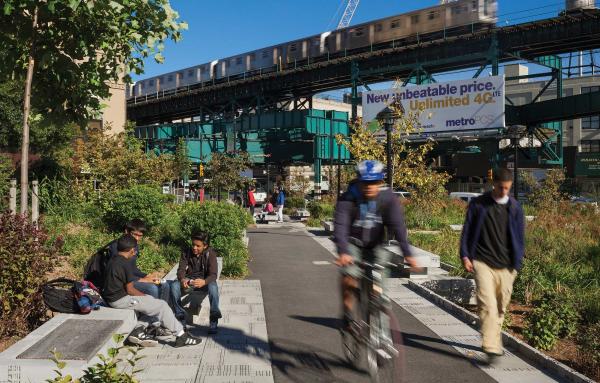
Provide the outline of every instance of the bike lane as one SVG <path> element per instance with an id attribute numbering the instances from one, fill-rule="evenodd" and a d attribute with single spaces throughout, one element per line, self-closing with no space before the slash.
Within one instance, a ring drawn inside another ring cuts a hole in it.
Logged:
<path id="1" fill-rule="evenodd" d="M 331 253 L 322 246 L 304 229 L 297 225 L 263 226 L 249 231 L 250 243 L 250 279 L 257 279 L 261 281 L 268 334 L 271 347 L 272 366 L 275 382 L 369 382 L 368 374 L 348 366 L 343 356 L 339 331 L 340 303 L 338 268 L 333 264 Z M 494 382 L 492 378 L 484 372 L 469 358 L 460 353 L 407 311 L 394 303 L 394 312 L 399 322 L 404 340 L 404 382 Z"/>

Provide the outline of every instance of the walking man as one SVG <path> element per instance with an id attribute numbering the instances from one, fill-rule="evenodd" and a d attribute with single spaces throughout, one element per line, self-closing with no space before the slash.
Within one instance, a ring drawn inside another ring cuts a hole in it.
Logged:
<path id="1" fill-rule="evenodd" d="M 504 354 L 501 336 L 501 330 L 505 313 L 511 298 L 513 283 L 522 264 L 524 253 L 524 212 L 518 201 L 509 194 L 513 182 L 512 173 L 507 169 L 499 169 L 493 176 L 493 190 L 474 199 L 469 203 L 460 243 L 460 256 L 465 270 L 474 273 L 482 337 L 482 348 L 491 363 Z"/>
<path id="2" fill-rule="evenodd" d="M 255 189 L 254 186 L 250 186 L 249 188 L 248 195 L 248 206 L 250 210 L 252 217 L 254 217 L 255 212 L 255 208 L 256 202 L 254 194 Z"/>

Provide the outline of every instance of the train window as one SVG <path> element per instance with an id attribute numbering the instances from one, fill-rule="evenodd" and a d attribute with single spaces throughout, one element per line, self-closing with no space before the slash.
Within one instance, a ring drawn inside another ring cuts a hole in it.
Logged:
<path id="1" fill-rule="evenodd" d="M 359 37 L 357 36 L 361 36 L 365 33 L 364 32 L 363 28 L 356 28 L 354 32 L 354 36 Z"/>
<path id="2" fill-rule="evenodd" d="M 148 86 L 150 87 L 154 86 L 154 80 L 149 80 L 148 82 Z"/>
<path id="3" fill-rule="evenodd" d="M 268 58 L 269 54 L 269 51 L 263 51 L 262 54 L 262 58 Z"/>
<path id="4" fill-rule="evenodd" d="M 457 6 L 451 8 L 451 13 L 454 15 L 459 15 L 461 12 L 461 7 Z"/>
<path id="5" fill-rule="evenodd" d="M 379 32 L 382 31 L 383 27 L 382 24 L 376 24 L 375 27 L 375 32 Z"/>
<path id="6" fill-rule="evenodd" d="M 251 60 L 255 60 L 256 55 L 254 54 L 256 53 L 252 53 L 248 55 L 250 59 Z"/>
<path id="7" fill-rule="evenodd" d="M 431 20 L 432 20 L 438 17 L 438 13 L 434 11 L 430 11 L 428 14 L 428 19 Z"/>
<path id="8" fill-rule="evenodd" d="M 167 80 L 167 82 L 172 82 L 173 80 L 173 75 L 168 75 Z"/>
<path id="9" fill-rule="evenodd" d="M 417 13 L 416 15 L 412 15 L 411 18 L 411 24 L 418 24 L 419 22 L 419 16 Z"/>
<path id="10" fill-rule="evenodd" d="M 293 44 L 291 44 L 290 47 L 290 51 L 293 52 L 297 50 L 297 47 L 295 43 Z"/>
<path id="11" fill-rule="evenodd" d="M 401 24 L 399 19 L 395 20 L 393 20 L 390 25 L 390 28 L 393 29 L 400 27 Z"/>
<path id="12" fill-rule="evenodd" d="M 478 8 L 478 0 L 473 0 L 472 3 L 472 8 L 475 12 Z"/>
<path id="13" fill-rule="evenodd" d="M 188 77 L 190 78 L 194 76 L 194 71 L 195 70 L 191 69 L 189 70 L 188 71 Z"/>
<path id="14" fill-rule="evenodd" d="M 241 57 L 237 57 L 236 60 L 236 65 L 241 65 L 242 63 L 242 57 L 240 56 Z"/>

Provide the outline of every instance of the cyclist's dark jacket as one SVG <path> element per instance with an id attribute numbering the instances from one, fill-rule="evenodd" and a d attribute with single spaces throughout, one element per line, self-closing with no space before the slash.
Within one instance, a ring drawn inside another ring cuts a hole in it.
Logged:
<path id="1" fill-rule="evenodd" d="M 484 225 L 487 213 L 490 207 L 495 203 L 489 192 L 470 201 L 462 231 L 460 245 L 460 257 L 472 260 L 476 257 L 476 248 L 480 238 L 482 229 Z M 511 196 L 508 203 L 508 232 L 510 240 L 512 263 L 512 269 L 520 270 L 524 256 L 525 243 L 524 236 L 524 213 L 522 208 L 518 201 Z"/>
<path id="2" fill-rule="evenodd" d="M 348 254 L 348 245 L 350 241 L 360 244 L 363 248 L 373 248 L 383 242 L 384 236 L 384 225 L 392 230 L 404 255 L 409 257 L 411 253 L 407 238 L 407 234 L 402 206 L 397 198 L 389 188 L 382 188 L 374 202 L 369 205 L 362 195 L 359 182 L 352 182 L 347 190 L 338 200 L 335 211 L 334 226 L 334 238 L 339 254 Z"/>

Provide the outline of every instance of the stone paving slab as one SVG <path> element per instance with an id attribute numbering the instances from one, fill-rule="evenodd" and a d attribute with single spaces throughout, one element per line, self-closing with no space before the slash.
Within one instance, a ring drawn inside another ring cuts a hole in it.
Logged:
<path id="1" fill-rule="evenodd" d="M 480 350 L 481 338 L 479 332 L 453 316 L 431 302 L 409 289 L 398 280 L 386 280 L 386 290 L 390 298 L 410 313 L 460 353 L 471 359 L 473 363 L 492 378 L 501 383 L 534 382 L 538 383 L 553 382 L 557 381 L 518 357 L 506 349 L 505 354 L 494 367 L 483 364 L 487 356 Z"/>
<path id="2" fill-rule="evenodd" d="M 260 281 L 254 280 L 219 280 L 220 306 L 223 317 L 219 322 L 219 333 L 215 335 L 207 335 L 209 319 L 209 310 L 208 297 L 203 301 L 199 314 L 193 317 L 193 325 L 188 327 L 191 332 L 202 337 L 203 341 L 200 345 L 180 348 L 174 348 L 167 343 L 159 347 L 142 349 L 139 354 L 145 357 L 139 361 L 137 366 L 144 369 L 137 376 L 142 383 L 273 383 L 271 360 Z"/>

